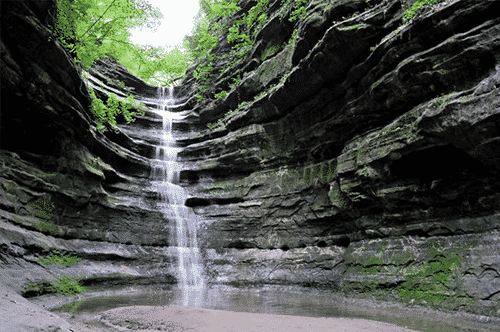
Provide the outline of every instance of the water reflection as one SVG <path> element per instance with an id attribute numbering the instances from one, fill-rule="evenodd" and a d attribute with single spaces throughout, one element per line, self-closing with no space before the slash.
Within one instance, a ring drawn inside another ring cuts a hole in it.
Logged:
<path id="1" fill-rule="evenodd" d="M 419 331 L 467 332 L 476 331 L 489 331 L 487 327 L 478 328 L 482 324 L 465 323 L 458 326 L 456 318 L 451 322 L 441 320 L 434 320 L 430 315 L 418 316 L 413 313 L 399 311 L 393 308 L 389 310 L 362 310 L 358 307 L 349 306 L 344 303 L 340 303 L 326 291 L 320 291 L 297 287 L 281 287 L 265 286 L 258 289 L 254 288 L 237 288 L 219 285 L 209 285 L 203 294 L 204 302 L 202 308 L 240 312 L 317 317 L 340 317 L 370 319 L 393 324 Z M 130 294 L 91 298 L 70 304 L 60 309 L 60 311 L 69 311 L 75 314 L 93 314 L 115 308 L 130 306 L 166 306 L 171 305 L 186 306 L 185 292 L 178 288 L 170 290 L 161 290 Z M 186 307 L 199 307 L 197 301 L 187 301 L 192 304 Z"/>

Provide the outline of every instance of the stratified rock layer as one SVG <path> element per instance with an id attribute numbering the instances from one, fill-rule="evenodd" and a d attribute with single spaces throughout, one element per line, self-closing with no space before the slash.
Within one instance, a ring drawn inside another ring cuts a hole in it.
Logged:
<path id="1" fill-rule="evenodd" d="M 499 181 L 500 149 L 500 35 L 499 2 L 470 0 L 448 1 L 427 9 L 407 24 L 402 25 L 403 1 L 389 1 L 360 1 L 310 1 L 306 15 L 296 26 L 300 37 L 267 59 L 260 57 L 268 39 L 261 39 L 245 60 L 226 72 L 215 85 L 215 92 L 223 91 L 230 74 L 242 75 L 241 84 L 229 92 L 226 98 L 208 100 L 194 107 L 200 123 L 216 123 L 222 118 L 224 124 L 198 134 L 179 155 L 187 165 L 182 177 L 193 196 L 187 203 L 201 218 L 200 242 L 206 249 L 207 273 L 215 283 L 297 283 L 326 286 L 349 293 L 372 294 L 453 309 L 467 310 L 488 315 L 500 315 L 500 185 Z M 262 36 L 277 29 L 279 6 L 262 29 Z M 280 34 L 290 36 L 294 27 L 284 25 Z M 254 63 L 252 70 L 245 70 L 244 64 Z"/>
<path id="2" fill-rule="evenodd" d="M 127 133 L 149 131 L 148 137 L 154 137 L 152 131 L 162 129 L 162 121 L 147 110 L 145 117 L 137 117 L 135 127 L 131 130 L 120 117 L 117 131 L 98 132 L 93 124 L 88 90 L 72 60 L 56 41 L 49 41 L 51 19 L 56 1 L 2 1 L 1 78 L 2 100 L 0 154 L 0 278 L 2 283 L 27 297 L 39 295 L 52 291 L 39 282 L 52 282 L 63 276 L 82 279 L 83 286 L 163 283 L 175 283 L 172 268 L 175 255 L 169 251 L 171 227 L 171 218 L 164 216 L 157 208 L 157 193 L 150 186 L 151 160 L 157 140 L 132 139 Z M 156 88 L 147 85 L 111 61 L 99 61 L 88 79 L 98 95 L 114 92 L 120 97 L 125 97 L 126 90 L 137 89 L 146 97 L 156 93 Z M 78 263 L 69 267 L 42 264 L 39 259 L 56 254 L 81 258 Z M 125 83 L 125 90 L 119 87 L 117 79 Z M 35 288 L 30 282 L 40 283 Z"/>

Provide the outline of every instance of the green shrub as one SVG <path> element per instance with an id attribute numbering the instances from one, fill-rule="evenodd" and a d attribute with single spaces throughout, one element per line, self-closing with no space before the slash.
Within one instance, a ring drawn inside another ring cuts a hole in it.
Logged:
<path id="1" fill-rule="evenodd" d="M 69 266 L 74 264 L 82 260 L 82 258 L 76 257 L 62 256 L 60 250 L 53 250 L 51 255 L 47 257 L 39 257 L 38 260 L 42 263 L 46 265 L 55 264 L 63 265 L 64 266 Z"/>
<path id="2" fill-rule="evenodd" d="M 199 102 L 208 99 L 200 94 L 196 94 L 197 100 Z"/>
<path id="3" fill-rule="evenodd" d="M 215 98 L 219 99 L 224 98 L 228 95 L 228 92 L 227 91 L 223 91 L 217 94 L 215 94 Z"/>
<path id="4" fill-rule="evenodd" d="M 97 129 L 102 132 L 106 130 L 104 123 L 108 123 L 114 128 L 116 128 L 116 116 L 121 113 L 127 122 L 128 123 L 136 121 L 133 117 L 136 113 L 129 110 L 136 107 L 140 114 L 145 115 L 145 108 L 142 102 L 138 103 L 135 100 L 133 95 L 129 95 L 125 101 L 120 101 L 114 93 L 108 95 L 107 104 L 105 104 L 101 99 L 97 98 L 93 89 L 94 88 L 89 87 L 89 91 L 92 99 L 91 110 L 95 117 Z"/>
<path id="5" fill-rule="evenodd" d="M 219 119 L 218 122 L 214 123 L 211 123 L 207 124 L 208 127 L 213 130 L 213 129 L 220 128 L 218 127 L 223 128 L 226 126 L 225 125 L 222 119 Z"/>
<path id="6" fill-rule="evenodd" d="M 22 296 L 27 296 L 28 293 L 31 296 L 36 296 L 48 293 L 54 293 L 64 295 L 71 295 L 83 293 L 87 290 L 80 283 L 81 278 L 73 278 L 64 276 L 60 276 L 57 280 L 53 281 L 49 281 L 45 280 L 37 282 L 31 282 L 23 286 Z"/>
<path id="7" fill-rule="evenodd" d="M 60 276 L 56 282 L 51 282 L 51 286 L 54 293 L 65 295 L 71 295 L 83 293 L 87 290 L 78 282 L 82 279 L 80 278 L 73 278 L 64 276 Z"/>
<path id="8" fill-rule="evenodd" d="M 231 89 L 233 89 L 238 85 L 241 83 L 241 74 L 238 75 L 240 76 L 233 78 L 232 77 L 232 81 L 233 81 L 231 85 L 230 86 Z"/>
<path id="9" fill-rule="evenodd" d="M 297 0 L 294 5 L 294 9 L 290 15 L 289 20 L 291 22 L 293 22 L 297 20 L 298 18 L 303 16 L 306 12 L 306 6 L 309 0 Z"/>
<path id="10" fill-rule="evenodd" d="M 198 64 L 193 74 L 194 77 L 197 78 L 197 85 L 202 93 L 210 83 L 213 75 L 214 68 L 212 64 L 215 59 L 214 55 L 210 53 L 210 50 L 217 46 L 219 37 L 228 27 L 220 23 L 216 19 L 223 17 L 231 16 L 235 11 L 241 9 L 236 5 L 238 0 L 234 0 L 230 3 L 224 0 L 200 0 L 200 9 L 195 19 L 195 24 L 190 36 L 186 36 L 184 40 L 184 46 L 190 53 L 192 58 L 198 60 Z M 199 96 L 198 101 L 202 100 Z"/>
<path id="11" fill-rule="evenodd" d="M 220 19 L 232 16 L 236 11 L 240 9 L 237 5 L 237 0 L 234 0 L 229 3 L 225 0 L 202 0 L 200 3 L 200 11 L 196 19 L 195 26 L 191 36 L 188 36 L 185 40 L 186 47 L 189 48 L 194 58 L 199 59 L 199 63 L 193 75 L 197 80 L 197 86 L 199 90 L 203 92 L 210 84 L 214 78 L 216 73 L 213 63 L 215 59 L 214 55 L 209 52 L 219 44 L 218 40 L 220 35 L 227 33 L 227 39 L 228 43 L 232 43 L 231 58 L 233 59 L 222 71 L 227 69 L 247 54 L 253 45 L 252 41 L 259 29 L 267 19 L 267 12 L 269 5 L 269 0 L 257 0 L 255 5 L 239 19 L 233 21 L 230 27 Z M 234 83 L 234 86 L 240 83 Z"/>
<path id="12" fill-rule="evenodd" d="M 418 0 L 413 3 L 411 7 L 405 11 L 403 18 L 403 23 L 407 23 L 409 21 L 417 15 L 421 13 L 427 5 L 432 6 L 436 5 L 446 0 Z"/>
<path id="13" fill-rule="evenodd" d="M 279 14 L 280 20 L 284 20 L 283 19 L 288 11 L 292 11 L 290 13 L 289 21 L 292 22 L 296 21 L 297 19 L 306 13 L 306 6 L 309 1 L 310 0 L 296 0 L 298 1 L 290 0 L 283 0 L 283 1 L 282 5 L 283 9 Z"/>
<path id="14" fill-rule="evenodd" d="M 237 109 L 241 109 L 250 104 L 249 102 L 243 102 L 239 104 L 237 108 Z"/>

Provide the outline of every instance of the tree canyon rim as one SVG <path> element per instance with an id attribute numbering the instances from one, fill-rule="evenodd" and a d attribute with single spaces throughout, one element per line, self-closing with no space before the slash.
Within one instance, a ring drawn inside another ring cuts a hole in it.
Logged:
<path id="1" fill-rule="evenodd" d="M 474 315 L 476 320 L 492 323 L 500 317 L 499 175 L 500 43 L 499 1 L 450 0 L 422 7 L 414 18 L 402 24 L 406 10 L 419 1 L 310 1 L 296 8 L 278 1 L 258 1 L 259 16 L 254 2 L 241 1 L 235 14 L 217 21 L 230 27 L 242 17 L 253 24 L 250 31 L 222 30 L 210 71 L 207 63 L 192 67 L 171 94 L 177 98 L 164 112 L 157 109 L 157 88 L 149 86 L 126 71 L 118 62 L 99 60 L 87 79 L 103 102 L 111 91 L 123 99 L 131 92 L 149 108 L 131 124 L 117 115 L 117 130 L 96 131 L 89 97 L 81 76 L 68 55 L 54 40 L 47 41 L 51 1 L 2 1 L 2 10 L 2 104 L 0 140 L 0 279 L 8 291 L 27 296 L 33 304 L 59 289 L 76 291 L 81 285 L 90 291 L 124 286 L 189 285 L 178 271 L 197 250 L 173 250 L 198 247 L 206 283 L 240 286 L 297 285 L 316 287 L 358 298 L 367 297 Z M 189 226 L 176 217 L 192 213 L 196 218 L 197 245 L 188 242 Z M 252 37 L 248 50 L 237 57 L 231 53 L 234 45 Z M 153 132 L 167 134 L 164 126 L 169 125 L 176 138 L 175 146 Z M 173 172 L 158 172 L 154 165 L 169 164 L 178 168 L 178 180 Z M 179 190 L 170 198 L 157 190 L 162 185 Z M 70 266 L 42 262 L 71 262 L 70 257 L 82 258 Z M 48 323 L 65 325 L 45 312 Z M 169 151 L 178 153 L 174 161 L 169 159 Z M 5 301 L 19 310 L 26 307 Z"/>

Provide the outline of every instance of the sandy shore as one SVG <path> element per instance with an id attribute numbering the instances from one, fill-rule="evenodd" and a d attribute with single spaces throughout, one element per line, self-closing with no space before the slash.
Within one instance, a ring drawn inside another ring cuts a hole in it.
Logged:
<path id="1" fill-rule="evenodd" d="M 347 332 L 364 331 L 394 331 L 409 332 L 413 330 L 382 322 L 362 319 L 336 318 L 316 318 L 310 317 L 247 313 L 204 309 L 195 309 L 173 306 L 160 307 L 156 306 L 135 306 L 109 310 L 100 315 L 93 317 L 81 317 L 77 319 L 64 315 L 72 324 L 75 331 L 83 332 L 100 331 L 138 331 L 142 332 L 165 331 L 222 332 L 262 332 L 266 331 L 287 332 L 311 332 L 342 331 Z"/>

